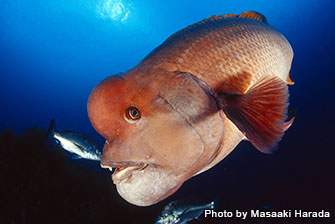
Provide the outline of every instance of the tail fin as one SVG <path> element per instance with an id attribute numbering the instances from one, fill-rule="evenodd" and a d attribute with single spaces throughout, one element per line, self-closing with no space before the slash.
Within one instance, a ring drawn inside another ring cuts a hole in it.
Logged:
<path id="1" fill-rule="evenodd" d="M 53 137 L 55 132 L 57 132 L 55 125 L 55 121 L 53 118 L 50 123 L 47 135 L 47 138 L 51 138 Z"/>

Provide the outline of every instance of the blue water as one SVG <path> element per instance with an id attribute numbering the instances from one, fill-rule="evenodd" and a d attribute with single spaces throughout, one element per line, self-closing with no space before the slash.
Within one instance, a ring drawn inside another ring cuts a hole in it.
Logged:
<path id="1" fill-rule="evenodd" d="M 107 76 L 131 69 L 153 49 L 161 43 L 170 35 L 184 27 L 213 15 L 228 14 L 232 13 L 239 14 L 245 11 L 254 10 L 263 13 L 271 25 L 282 33 L 292 45 L 294 53 L 291 75 L 296 84 L 290 87 L 290 104 L 297 108 L 296 122 L 285 136 L 279 148 L 279 153 L 269 159 L 257 154 L 259 162 L 270 161 L 257 168 L 257 172 L 262 172 L 273 163 L 278 165 L 277 170 L 279 177 L 283 171 L 288 177 L 281 180 L 283 188 L 293 182 L 296 173 L 313 176 L 306 183 L 320 180 L 315 178 L 328 172 L 329 164 L 334 161 L 335 135 L 335 5 L 333 0 L 273 0 L 247 1 L 249 0 L 203 1 L 194 0 L 180 1 L 176 0 L 166 1 L 96 0 L 0 0 L 0 129 L 10 128 L 19 133 L 34 126 L 47 129 L 51 119 L 55 118 L 59 130 L 66 129 L 88 134 L 103 144 L 103 138 L 98 135 L 92 127 L 87 116 L 86 105 L 87 99 L 92 89 Z M 244 143 L 225 160 L 227 165 L 237 163 L 256 152 L 250 144 Z M 227 184 L 221 179 L 219 169 L 207 172 L 201 181 L 211 181 L 215 180 L 223 186 Z M 206 188 L 197 181 L 193 185 L 187 184 L 185 192 L 195 186 L 205 191 L 214 189 L 213 185 Z M 323 194 L 321 199 L 314 207 L 318 209 L 331 203 Z M 330 176 L 325 176 L 321 185 L 331 185 Z M 241 165 L 240 170 L 248 170 L 254 163 Z M 234 186 L 242 186 L 244 181 L 236 179 Z M 324 189 L 318 185 L 318 192 Z"/>
<path id="2" fill-rule="evenodd" d="M 299 93 L 292 94 L 291 102 L 301 98 L 308 101 L 299 103 L 304 106 L 315 94 L 305 94 L 306 86 L 316 91 L 319 82 L 325 84 L 334 72 L 334 28 L 334 5 L 331 0 L 287 1 L 258 1 L 254 3 L 247 1 L 212 1 L 208 3 L 201 1 L 168 1 L 86 0 L 82 1 L 60 0 L 33 0 L 29 1 L 19 0 L 2 0 L 0 6 L 0 44 L 1 102 L 1 127 L 11 127 L 20 132 L 33 125 L 47 127 L 51 118 L 55 118 L 60 129 L 65 128 L 94 133 L 88 119 L 86 111 L 86 102 L 89 94 L 95 85 L 107 76 L 129 70 L 171 34 L 186 26 L 215 14 L 240 13 L 252 9 L 265 14 L 269 23 L 285 35 L 293 47 L 295 55 L 292 68 L 292 78 L 297 84 L 293 89 Z M 325 99 L 330 93 L 323 93 Z"/>

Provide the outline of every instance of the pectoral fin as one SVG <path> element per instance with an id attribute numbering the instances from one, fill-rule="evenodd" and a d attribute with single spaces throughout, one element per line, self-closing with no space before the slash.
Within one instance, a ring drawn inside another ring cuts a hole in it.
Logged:
<path id="1" fill-rule="evenodd" d="M 79 148 L 81 152 L 85 152 L 86 151 L 84 147 L 81 146 L 81 145 L 74 142 L 73 144 L 78 147 L 78 150 Z"/>
<path id="2" fill-rule="evenodd" d="M 281 138 L 285 130 L 289 127 L 293 120 L 285 124 L 288 93 L 288 89 L 286 83 L 278 77 L 272 76 L 266 76 L 261 78 L 243 94 L 236 94 L 236 90 L 233 94 L 222 92 L 217 93 L 221 107 L 227 116 L 257 149 L 264 153 L 272 153 L 276 144 Z M 220 91 L 224 91 L 221 87 Z"/>

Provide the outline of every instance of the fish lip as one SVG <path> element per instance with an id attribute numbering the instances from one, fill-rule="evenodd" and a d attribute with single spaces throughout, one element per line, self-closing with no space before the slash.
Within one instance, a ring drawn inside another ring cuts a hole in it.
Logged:
<path id="1" fill-rule="evenodd" d="M 143 164 L 136 166 L 129 166 L 124 168 L 122 167 L 121 166 L 121 170 L 118 171 L 118 169 L 115 170 L 112 176 L 113 183 L 116 185 L 121 183 L 129 179 L 135 174 L 138 172 L 142 172 L 150 165 L 148 164 L 144 164 L 143 162 Z"/>
<path id="2" fill-rule="evenodd" d="M 122 167 L 135 166 L 139 166 L 143 164 L 143 162 L 132 162 L 128 161 L 130 162 L 107 162 L 104 164 L 101 163 L 101 167 L 104 168 L 109 168 L 107 169 L 114 168 Z"/>
<path id="3" fill-rule="evenodd" d="M 127 180 L 134 174 L 137 172 L 142 172 L 151 164 L 142 162 L 111 162 L 106 165 L 105 164 L 101 164 L 102 169 L 103 168 L 107 168 L 111 171 L 113 172 L 112 177 L 113 183 L 117 185 L 118 184 Z M 113 171 L 113 167 L 114 169 L 115 167 L 114 172 Z"/>

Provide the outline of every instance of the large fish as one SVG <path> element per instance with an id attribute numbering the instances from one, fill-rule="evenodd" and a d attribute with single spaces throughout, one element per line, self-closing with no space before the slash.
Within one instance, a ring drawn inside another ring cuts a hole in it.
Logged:
<path id="1" fill-rule="evenodd" d="M 134 68 L 124 74 L 106 78 L 92 92 L 88 101 L 88 113 L 92 124 L 99 133 L 106 138 L 101 164 L 102 167 L 111 169 L 117 167 L 112 177 L 120 195 L 130 203 L 141 206 L 147 206 L 158 202 L 172 194 L 188 179 L 212 167 L 228 155 L 243 139 L 248 139 L 260 152 L 271 153 L 274 147 L 290 124 L 285 122 L 288 102 L 288 91 L 287 84 L 292 84 L 289 75 L 293 54 L 292 48 L 284 36 L 267 24 L 264 16 L 256 12 L 248 12 L 236 15 L 213 16 L 186 28 L 174 34 L 153 51 Z"/>

